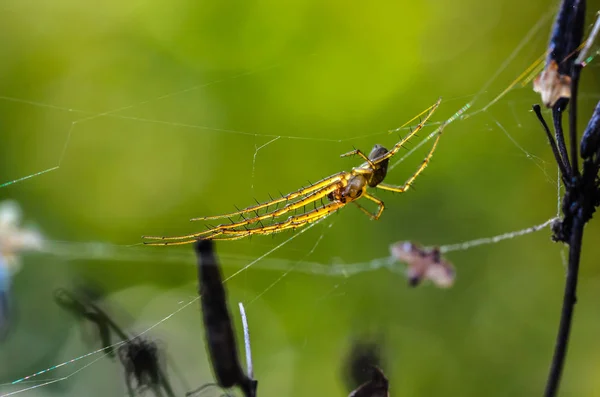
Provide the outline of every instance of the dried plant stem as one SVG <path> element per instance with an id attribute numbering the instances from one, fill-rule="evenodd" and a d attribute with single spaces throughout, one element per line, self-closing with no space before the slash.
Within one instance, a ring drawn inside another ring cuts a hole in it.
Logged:
<path id="1" fill-rule="evenodd" d="M 546 386 L 544 397 L 554 397 L 557 393 L 564 365 L 569 340 L 574 308 L 577 299 L 576 293 L 583 234 L 584 222 L 581 216 L 575 216 L 573 223 L 572 232 L 569 244 L 569 258 L 560 323 L 553 357 L 551 367 Z"/>

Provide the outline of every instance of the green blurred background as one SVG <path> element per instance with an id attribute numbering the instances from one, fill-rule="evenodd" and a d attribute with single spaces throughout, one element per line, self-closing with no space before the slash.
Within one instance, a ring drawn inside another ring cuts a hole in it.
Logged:
<path id="1" fill-rule="evenodd" d="M 356 147 L 368 151 L 376 142 L 390 148 L 399 137 L 386 132 L 403 124 L 442 96 L 444 101 L 432 120 L 440 123 L 473 99 L 473 112 L 483 108 L 545 50 L 555 5 L 542 1 L 377 2 L 370 5 L 337 1 L 108 1 L 104 2 L 5 0 L 0 1 L 0 184 L 58 166 L 55 170 L 0 189 L 0 199 L 14 198 L 22 205 L 27 223 L 34 223 L 50 241 L 48 253 L 25 255 L 23 269 L 13 278 L 13 331 L 0 347 L 0 383 L 6 383 L 100 348 L 93 334 L 52 302 L 53 289 L 84 283 L 104 291 L 103 305 L 126 330 L 139 333 L 177 310 L 182 309 L 145 335 L 158 340 L 169 356 L 171 381 L 179 394 L 213 379 L 205 353 L 197 301 L 185 307 L 196 295 L 194 259 L 189 246 L 157 249 L 135 246 L 144 234 L 170 235 L 191 232 L 203 226 L 186 222 L 189 218 L 226 212 L 301 186 L 360 163 L 338 155 Z M 454 288 L 441 291 L 430 285 L 411 290 L 402 275 L 382 270 L 347 277 L 310 274 L 309 266 L 367 262 L 387 255 L 390 243 L 408 239 L 427 244 L 447 244 L 522 229 L 543 222 L 556 214 L 556 170 L 546 139 L 529 108 L 539 100 L 529 87 L 513 89 L 486 111 L 448 125 L 430 166 L 407 194 L 374 193 L 387 203 L 383 217 L 375 223 L 351 206 L 295 238 L 227 283 L 232 307 L 238 300 L 247 304 L 260 396 L 343 396 L 348 394 L 341 372 L 353 339 L 377 336 L 382 340 L 392 396 L 540 396 L 551 359 L 560 310 L 564 275 L 561 246 L 551 242 L 549 230 L 508 241 L 448 254 L 459 274 Z M 579 299 L 562 391 L 562 396 L 600 396 L 600 307 L 599 224 L 594 220 L 587 228 L 583 251 Z M 29 396 L 105 396 L 125 394 L 120 366 L 97 354 L 39 377 L 44 379 L 69 378 L 23 393 Z M 292 237 L 290 233 L 217 245 L 228 276 Z M 583 72 L 580 125 L 582 129 L 600 95 L 596 60 Z M 400 185 L 424 157 L 428 144 L 388 175 L 386 182 Z M 36 384 L 0 385 L 0 394 Z M 588 24 L 600 2 L 588 2 Z M 289 270 L 285 279 L 265 290 Z"/>

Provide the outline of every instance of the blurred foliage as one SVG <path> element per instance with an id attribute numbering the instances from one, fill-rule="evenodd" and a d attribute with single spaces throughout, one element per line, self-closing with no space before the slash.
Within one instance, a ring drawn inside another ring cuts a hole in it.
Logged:
<path id="1" fill-rule="evenodd" d="M 99 342 L 51 300 L 53 289 L 84 282 L 104 290 L 104 302 L 121 326 L 138 333 L 180 309 L 145 335 L 160 340 L 171 361 L 172 383 L 182 394 L 186 387 L 175 371 L 192 387 L 213 380 L 205 355 L 197 301 L 185 306 L 196 294 L 194 260 L 189 247 L 153 250 L 135 246 L 143 234 L 180 234 L 203 227 L 186 222 L 190 217 L 222 213 L 289 190 L 360 163 L 358 159 L 339 159 L 339 155 L 356 147 L 368 151 L 376 142 L 390 148 L 399 137 L 388 133 L 443 97 L 434 121 L 443 121 L 472 99 L 474 112 L 484 107 L 545 50 L 554 8 L 543 1 L 376 2 L 371 4 L 334 1 L 154 1 L 106 2 L 5 0 L 0 3 L 0 184 L 58 166 L 55 170 L 0 189 L 0 199 L 18 199 L 26 215 L 51 241 L 67 241 L 70 254 L 29 255 L 13 281 L 14 320 L 12 333 L 0 346 L 0 385 L 100 348 Z M 541 394 L 551 357 L 559 316 L 564 276 L 561 246 L 551 243 L 548 231 L 448 255 L 458 270 L 457 284 L 449 291 L 426 286 L 411 290 L 402 276 L 381 270 L 344 278 L 301 273 L 307 262 L 324 264 L 363 262 L 387 256 L 390 243 L 411 239 L 426 244 L 446 244 L 517 230 L 543 222 L 556 214 L 556 169 L 542 130 L 529 110 L 538 99 L 529 87 L 517 87 L 487 110 L 448 126 L 430 166 L 407 194 L 374 193 L 387 203 L 382 219 L 374 223 L 354 208 L 346 208 L 267 256 L 280 270 L 265 270 L 260 261 L 227 283 L 232 304 L 240 300 L 247 304 L 260 396 L 347 396 L 340 371 L 353 339 L 382 334 L 392 396 L 527 396 Z M 599 251 L 600 226 L 595 220 L 586 228 L 579 299 L 562 391 L 562 396 L 600 396 L 596 367 L 600 366 Z M 97 354 L 39 377 L 45 379 L 66 376 L 97 359 L 66 379 L 22 394 L 39 396 L 122 395 L 125 385 L 118 365 Z M 218 244 L 227 277 L 290 238 L 291 234 Z M 580 107 L 582 127 L 600 95 L 596 59 L 583 73 Z M 423 157 L 428 145 L 388 174 L 387 182 L 401 184 Z M 92 241 L 109 250 L 104 259 L 76 243 Z M 132 261 L 110 255 L 112 248 L 131 253 Z M 589 24 L 599 2 L 589 2 Z M 4 384 L 0 392 L 16 389 Z"/>

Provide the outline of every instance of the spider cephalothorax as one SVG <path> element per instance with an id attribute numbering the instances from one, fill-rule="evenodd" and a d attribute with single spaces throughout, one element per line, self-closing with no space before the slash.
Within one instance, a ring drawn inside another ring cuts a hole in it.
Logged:
<path id="1" fill-rule="evenodd" d="M 336 190 L 328 194 L 327 198 L 331 201 L 337 201 L 343 203 L 351 202 L 359 198 L 365 192 L 367 187 L 375 187 L 383 181 L 386 175 L 389 162 L 389 157 L 379 163 L 375 163 L 378 158 L 388 153 L 387 149 L 380 145 L 376 144 L 366 159 L 367 162 L 360 166 L 353 169 L 349 175 L 347 180 L 342 181 L 341 186 Z M 361 154 L 358 150 L 345 154 Z"/>
<path id="2" fill-rule="evenodd" d="M 437 146 L 444 124 L 438 128 L 438 134 L 429 153 L 413 175 L 401 186 L 389 185 L 382 183 L 387 173 L 389 161 L 427 122 L 439 105 L 441 98 L 423 113 L 428 112 L 424 119 L 409 134 L 394 145 L 390 151 L 380 145 L 375 145 L 368 157 L 359 150 L 354 150 L 341 156 L 359 155 L 365 162 L 349 171 L 340 172 L 301 189 L 278 198 L 224 215 L 196 218 L 191 221 L 219 219 L 230 219 L 231 224 L 222 224 L 201 232 L 173 237 L 148 236 L 143 238 L 164 241 L 149 243 L 151 245 L 177 245 L 193 243 L 199 239 L 235 240 L 256 234 L 266 235 L 299 228 L 322 219 L 330 214 L 339 210 L 349 203 L 353 203 L 362 211 L 373 219 L 379 219 L 384 209 L 383 202 L 367 192 L 367 188 L 376 188 L 401 193 L 409 189 L 416 178 L 426 167 Z M 361 198 L 365 198 L 377 204 L 378 208 L 376 213 L 370 212 L 356 202 Z M 294 214 L 283 220 L 275 220 L 287 214 Z M 242 218 L 236 222 L 232 219 L 237 216 Z M 312 210 L 307 210 L 308 205 L 315 206 Z M 284 207 L 278 208 L 280 203 L 285 203 Z M 329 199 L 328 204 L 322 201 Z"/>

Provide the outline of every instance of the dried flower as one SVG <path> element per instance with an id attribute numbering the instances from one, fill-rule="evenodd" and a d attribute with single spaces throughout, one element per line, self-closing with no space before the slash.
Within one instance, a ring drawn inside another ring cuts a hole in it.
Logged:
<path id="1" fill-rule="evenodd" d="M 424 248 L 417 244 L 408 242 L 399 242 L 391 245 L 390 250 L 392 256 L 398 260 L 407 264 L 406 275 L 411 286 L 415 286 L 421 283 L 425 279 L 431 280 L 438 287 L 446 288 L 453 285 L 455 277 L 455 271 L 453 265 L 442 257 L 439 248 Z"/>
<path id="2" fill-rule="evenodd" d="M 22 215 L 19 205 L 14 201 L 7 200 L 0 203 L 0 261 L 14 273 L 19 268 L 20 262 L 18 256 L 20 252 L 30 250 L 38 250 L 42 248 L 42 238 L 39 232 L 21 227 L 20 222 Z"/>
<path id="3" fill-rule="evenodd" d="M 20 208 L 16 202 L 8 200 L 0 203 L 0 340 L 5 336 L 8 329 L 10 310 L 10 284 L 11 276 L 20 268 L 19 253 L 28 250 L 39 250 L 42 246 L 42 237 L 38 232 L 20 227 L 20 222 L 22 214 Z"/>

